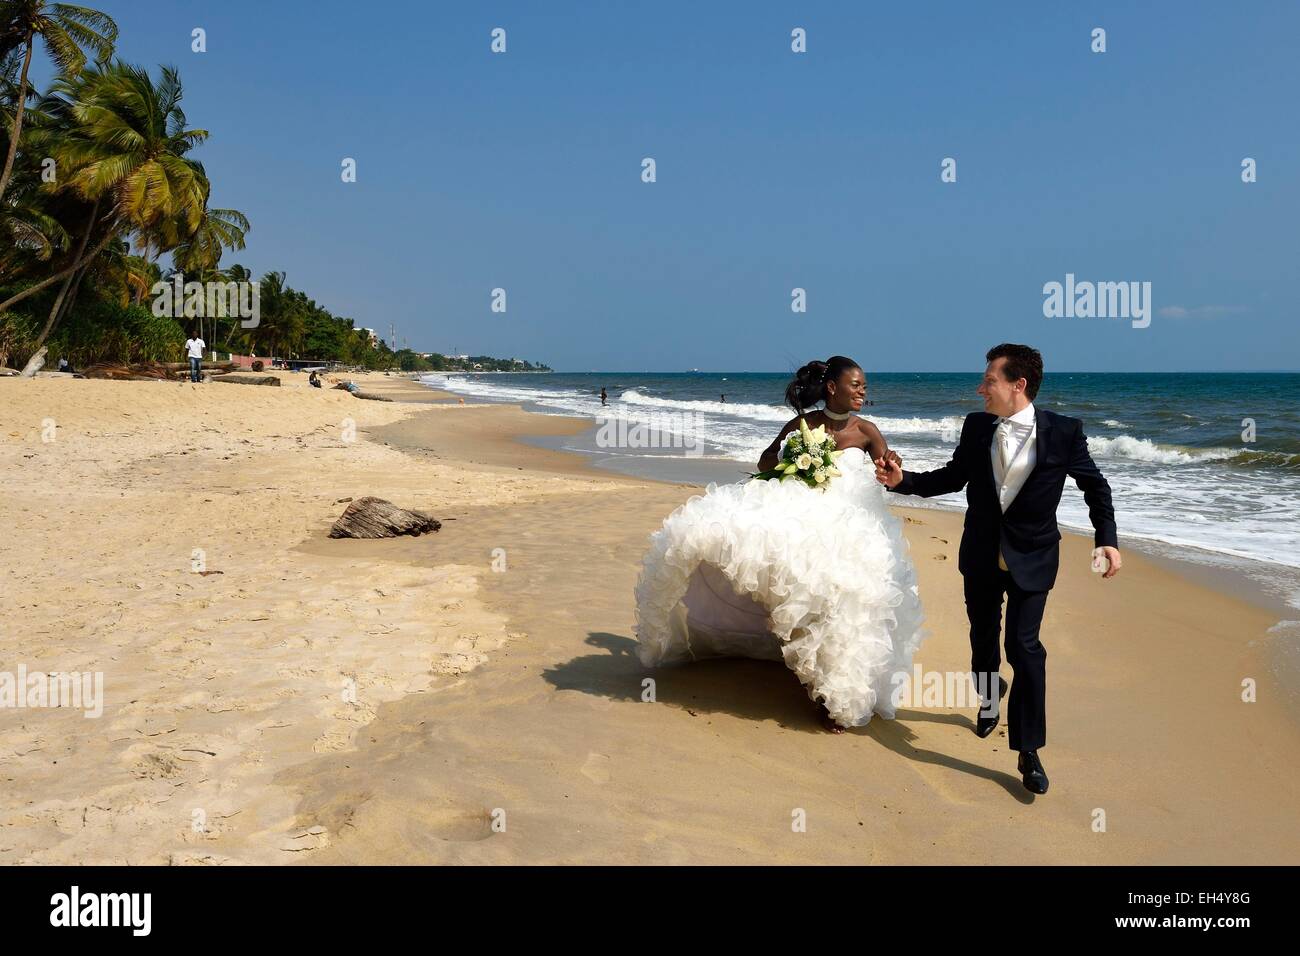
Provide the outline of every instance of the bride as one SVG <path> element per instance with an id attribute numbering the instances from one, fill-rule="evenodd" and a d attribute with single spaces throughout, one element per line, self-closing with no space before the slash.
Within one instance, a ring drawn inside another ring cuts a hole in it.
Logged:
<path id="1" fill-rule="evenodd" d="M 786 389 L 786 401 L 797 413 L 763 453 L 757 467 L 764 472 L 777 464 L 785 438 L 803 419 L 812 430 L 822 425 L 842 452 L 835 464 L 839 474 L 816 488 L 800 480 L 759 480 L 709 487 L 673 512 L 652 539 L 635 589 L 638 653 L 645 666 L 679 663 L 711 657 L 744 657 L 785 661 L 820 708 L 823 724 L 835 732 L 868 723 L 874 712 L 892 720 L 895 710 L 892 696 L 900 675 L 910 672 L 912 656 L 922 638 L 920 601 L 900 522 L 887 511 L 882 487 L 874 480 L 874 461 L 897 457 L 874 424 L 853 414 L 864 405 L 866 386 L 863 370 L 849 358 L 836 356 L 802 366 Z"/>

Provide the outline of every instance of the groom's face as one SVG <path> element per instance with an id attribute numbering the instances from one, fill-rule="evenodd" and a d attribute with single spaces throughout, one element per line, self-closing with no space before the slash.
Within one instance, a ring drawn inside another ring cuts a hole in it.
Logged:
<path id="1" fill-rule="evenodd" d="M 1008 417 L 1017 411 L 1017 395 L 1023 394 L 1024 380 L 1020 379 L 1015 382 L 1007 381 L 1004 368 L 1007 358 L 999 357 L 988 364 L 981 384 L 977 391 L 984 399 L 986 411 L 1002 417 Z"/>

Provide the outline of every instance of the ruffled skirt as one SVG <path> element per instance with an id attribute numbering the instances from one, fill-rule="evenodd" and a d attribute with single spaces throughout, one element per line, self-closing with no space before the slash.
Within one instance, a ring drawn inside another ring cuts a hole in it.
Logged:
<path id="1" fill-rule="evenodd" d="M 815 700 L 823 702 L 832 718 L 843 726 L 861 726 L 875 714 L 894 717 L 894 693 L 911 668 L 912 656 L 923 637 L 921 605 L 901 523 L 890 514 L 863 452 L 850 448 L 838 462 L 843 474 L 824 489 L 811 489 L 799 482 L 757 481 L 710 487 L 672 513 L 652 539 L 635 589 L 639 659 L 647 666 L 674 664 L 710 657 L 745 657 L 785 661 Z"/>

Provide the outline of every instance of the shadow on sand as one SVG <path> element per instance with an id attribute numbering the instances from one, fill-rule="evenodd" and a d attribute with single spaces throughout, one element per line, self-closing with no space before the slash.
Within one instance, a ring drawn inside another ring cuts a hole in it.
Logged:
<path id="1" fill-rule="evenodd" d="M 641 702 L 645 677 L 654 677 L 656 701 L 681 708 L 693 715 L 724 713 L 754 721 L 775 720 L 781 727 L 824 735 L 817 710 L 796 678 L 782 663 L 742 659 L 723 659 L 702 661 L 683 666 L 648 669 L 636 657 L 636 641 L 630 637 L 606 632 L 590 632 L 584 643 L 603 652 L 581 656 L 546 669 L 543 676 L 554 687 L 619 701 Z M 1024 789 L 1018 777 L 957 758 L 915 747 L 908 723 L 925 721 L 973 730 L 973 719 L 965 715 L 900 709 L 895 720 L 873 719 L 866 727 L 849 730 L 847 735 L 869 738 L 904 758 L 965 773 L 995 783 L 1022 803 L 1033 803 L 1033 795 Z"/>

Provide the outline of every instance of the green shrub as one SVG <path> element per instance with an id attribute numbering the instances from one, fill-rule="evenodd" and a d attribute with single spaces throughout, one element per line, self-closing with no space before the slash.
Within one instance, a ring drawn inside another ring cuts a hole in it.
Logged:
<path id="1" fill-rule="evenodd" d="M 60 357 L 67 358 L 74 369 L 101 362 L 131 363 L 180 361 L 184 354 L 185 331 L 173 317 L 156 317 L 145 305 L 127 305 L 87 296 L 84 290 L 73 311 L 60 322 L 47 341 L 47 366 L 54 367 Z M 26 362 L 34 351 L 35 341 L 52 305 L 52 297 L 37 296 L 22 305 L 31 307 L 26 313 L 8 313 L 0 317 L 0 358 L 7 351 L 10 365 L 17 367 Z"/>

